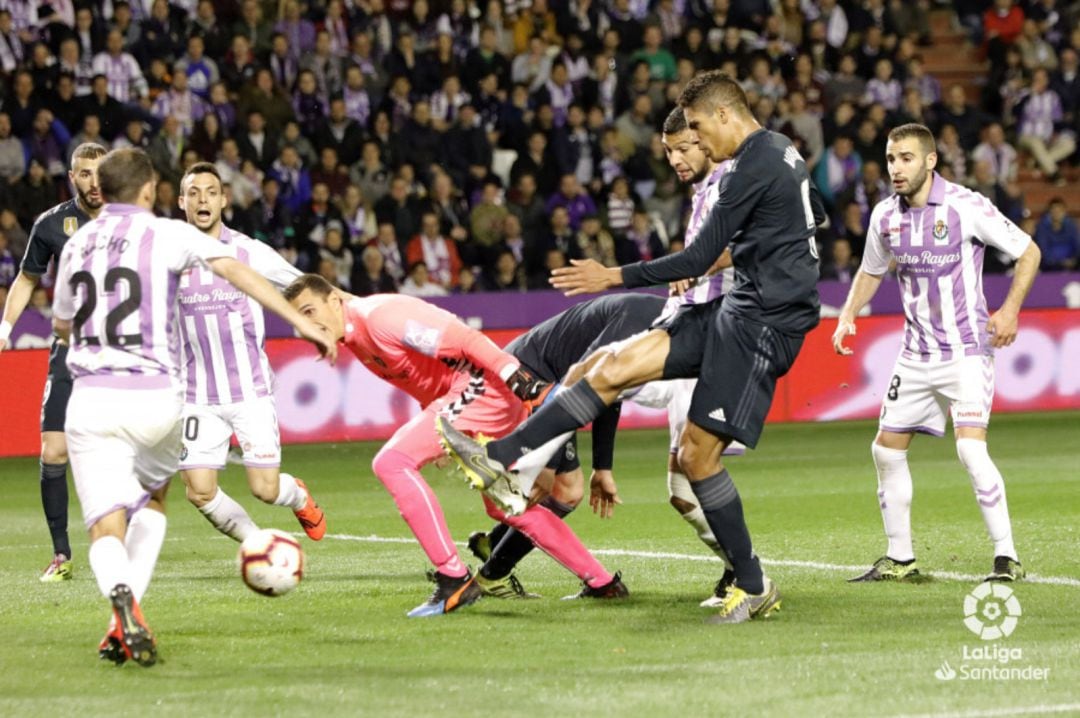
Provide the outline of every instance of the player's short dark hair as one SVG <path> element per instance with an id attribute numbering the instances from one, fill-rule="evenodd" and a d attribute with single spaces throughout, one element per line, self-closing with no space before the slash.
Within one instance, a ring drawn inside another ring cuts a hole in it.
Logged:
<path id="1" fill-rule="evenodd" d="M 731 107 L 744 114 L 750 114 L 750 109 L 746 93 L 735 79 L 720 70 L 711 70 L 694 76 L 680 94 L 678 101 L 679 107 L 711 112 L 722 105 Z"/>
<path id="2" fill-rule="evenodd" d="M 324 299 L 334 292 L 334 286 L 320 275 L 316 274 L 306 273 L 297 278 L 284 290 L 283 294 L 286 301 L 292 302 L 306 290 L 310 290 L 313 294 Z"/>
<path id="3" fill-rule="evenodd" d="M 936 152 L 936 142 L 933 134 L 927 126 L 917 123 L 907 123 L 893 128 L 889 133 L 887 138 L 889 142 L 897 142 L 909 138 L 916 138 L 925 154 Z"/>
<path id="4" fill-rule="evenodd" d="M 151 160 L 145 151 L 137 148 L 123 148 L 110 151 L 105 154 L 98 168 L 98 172 L 101 194 L 106 202 L 133 203 L 143 186 L 154 181 L 155 173 Z"/>
<path id="5" fill-rule="evenodd" d="M 686 131 L 688 128 L 683 107 L 677 107 L 668 114 L 664 121 L 662 129 L 663 134 L 668 135 L 674 135 Z"/>
<path id="6" fill-rule="evenodd" d="M 102 146 L 96 143 L 90 142 L 85 142 L 77 146 L 72 153 L 71 158 L 72 167 L 77 159 L 97 159 L 105 156 L 108 151 Z"/>
<path id="7" fill-rule="evenodd" d="M 191 165 L 181 178 L 180 185 L 183 186 L 184 182 L 190 177 L 200 174 L 210 174 L 217 178 L 222 187 L 224 183 L 216 166 L 211 162 L 200 161 Z"/>

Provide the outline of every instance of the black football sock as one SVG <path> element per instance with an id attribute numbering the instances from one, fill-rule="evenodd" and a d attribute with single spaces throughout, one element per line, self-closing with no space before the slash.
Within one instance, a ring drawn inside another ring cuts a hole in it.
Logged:
<path id="1" fill-rule="evenodd" d="M 750 594 L 760 594 L 764 590 L 763 575 L 758 558 L 753 552 L 750 534 L 745 522 L 741 500 L 729 474 L 725 468 L 719 473 L 700 481 L 691 481 L 691 486 L 705 515 L 707 521 L 721 547 L 725 550 L 732 564 L 738 587 Z"/>
<path id="2" fill-rule="evenodd" d="M 502 539 L 496 544 L 494 540 L 495 530 L 491 534 L 493 551 L 491 557 L 480 569 L 480 573 L 484 578 L 493 580 L 502 578 L 510 574 L 516 566 L 534 547 L 530 539 L 514 528 L 500 524 L 508 530 L 501 532 Z M 563 520 L 575 507 L 560 502 L 549 496 L 539 503 Z"/>
<path id="3" fill-rule="evenodd" d="M 497 523 L 488 534 L 489 545 L 493 554 L 494 551 L 502 540 L 512 528 L 508 525 L 503 523 Z"/>
<path id="4" fill-rule="evenodd" d="M 589 423 L 603 412 L 607 405 L 583 379 L 557 394 L 554 400 L 548 402 L 512 433 L 487 445 L 487 455 L 506 466 L 512 465 L 529 449 L 538 447 L 557 436 L 566 432 L 575 430 Z"/>
<path id="5" fill-rule="evenodd" d="M 62 553 L 70 559 L 72 555 L 68 535 L 68 501 L 67 464 L 47 464 L 43 462 L 40 465 L 40 486 L 42 503 L 52 540 L 54 553 Z"/>

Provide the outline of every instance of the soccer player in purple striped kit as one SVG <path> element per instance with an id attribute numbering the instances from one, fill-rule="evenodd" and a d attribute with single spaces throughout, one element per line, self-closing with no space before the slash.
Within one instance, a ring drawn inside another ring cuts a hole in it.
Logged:
<path id="1" fill-rule="evenodd" d="M 289 321 L 331 361 L 336 357 L 336 347 L 312 322 L 295 311 L 265 279 L 230 255 L 227 247 L 185 223 L 153 216 L 155 174 L 148 156 L 140 149 L 119 149 L 102 158 L 98 170 L 101 193 L 106 204 L 97 218 L 81 227 L 65 245 L 58 268 L 54 306 L 54 329 L 61 340 L 69 342 L 68 365 L 74 381 L 64 426 L 72 470 L 90 540 L 88 558 L 100 591 L 112 605 L 110 625 L 98 648 L 100 657 L 119 663 L 131 659 L 146 667 L 157 660 L 156 642 L 143 617 L 140 604 L 152 575 L 166 532 L 164 497 L 179 460 L 183 399 L 177 319 L 178 289 L 182 272 L 193 266 L 206 266 Z"/>
<path id="2" fill-rule="evenodd" d="M 919 577 L 909 524 L 913 489 L 906 453 L 916 432 L 944 436 L 947 410 L 952 416 L 958 455 L 969 476 L 994 548 L 993 568 L 986 580 L 1015 581 L 1025 576 L 1013 542 L 1003 480 L 987 449 L 987 431 L 994 389 L 993 350 L 1015 341 L 1020 308 L 1036 276 L 1041 254 L 1033 241 L 980 194 L 944 179 L 934 171 L 937 161 L 934 137 L 926 126 L 908 123 L 889 132 L 886 160 L 895 194 L 879 203 L 872 212 L 863 261 L 842 310 L 832 340 L 837 354 L 853 354 L 843 341 L 855 332 L 855 317 L 876 292 L 894 260 L 906 317 L 902 348 L 884 397 L 878 433 L 871 450 L 878 476 L 878 497 L 888 543 L 887 553 L 853 581 L 905 580 Z M 988 244 L 1017 260 L 1011 287 L 1000 309 L 990 315 L 982 289 L 983 255 Z"/>
<path id="3" fill-rule="evenodd" d="M 265 330 L 262 310 L 255 301 L 205 267 L 191 267 L 181 275 L 179 289 L 179 320 L 186 384 L 180 469 L 189 501 L 222 533 L 240 542 L 259 529 L 242 506 L 218 487 L 218 472 L 225 467 L 230 438 L 235 431 L 241 449 L 251 492 L 261 501 L 291 508 L 309 537 L 320 541 L 326 531 L 325 517 L 303 482 L 279 470 L 281 455 L 280 435 L 272 389 L 272 373 L 264 349 Z M 182 179 L 179 203 L 189 223 L 224 246 L 229 255 L 249 266 L 280 290 L 289 285 L 302 273 L 267 245 L 226 227 L 220 218 L 228 202 L 219 173 L 213 164 L 200 162 L 189 168 Z"/>

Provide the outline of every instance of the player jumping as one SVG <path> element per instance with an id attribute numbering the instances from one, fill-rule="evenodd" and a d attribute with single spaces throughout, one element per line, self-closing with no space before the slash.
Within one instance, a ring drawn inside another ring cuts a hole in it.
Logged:
<path id="1" fill-rule="evenodd" d="M 272 390 L 272 373 L 264 349 L 264 321 L 261 306 L 206 267 L 194 267 L 181 276 L 179 291 L 181 336 L 187 383 L 183 419 L 183 441 L 180 468 L 189 501 L 221 532 L 240 542 L 258 528 L 247 512 L 218 486 L 218 472 L 225 467 L 230 438 L 235 432 L 241 449 L 250 489 L 262 502 L 291 508 L 310 539 L 320 540 L 327 531 L 324 514 L 302 482 L 279 470 L 281 455 L 280 436 Z M 223 244 L 229 255 L 248 265 L 281 290 L 302 274 L 270 247 L 225 226 L 220 219 L 228 201 L 218 171 L 213 164 L 201 162 L 190 167 L 182 179 L 179 205 L 190 224 Z"/>
<path id="2" fill-rule="evenodd" d="M 910 524 L 913 485 L 906 454 L 916 432 L 942 437 L 951 412 L 958 456 L 968 473 L 994 549 L 993 568 L 986 580 L 1015 581 L 1025 576 L 1013 542 L 1003 478 L 987 451 L 987 430 L 994 390 L 993 349 L 1012 345 L 1017 333 L 1019 311 L 1037 273 L 1041 254 L 1036 244 L 981 194 L 941 178 L 934 170 L 938 158 L 933 134 L 925 126 L 907 123 L 889 132 L 886 157 L 895 195 L 877 204 L 872 212 L 864 257 L 841 313 L 832 341 L 837 354 L 851 355 L 843 340 L 855 332 L 855 317 L 876 292 L 894 260 L 905 310 L 904 342 L 883 401 L 877 436 L 871 446 L 878 479 L 878 497 L 888 543 L 886 554 L 853 581 L 905 580 L 918 576 Z M 990 315 L 982 291 L 981 275 L 985 245 L 992 246 L 1017 260 L 1009 293 L 998 311 Z"/>
<path id="3" fill-rule="evenodd" d="M 500 350 L 480 332 L 470 329 L 451 314 L 416 298 L 399 295 L 377 295 L 361 298 L 341 292 L 317 275 L 304 275 L 286 290 L 285 297 L 333 338 L 349 347 L 363 364 L 377 376 L 411 395 L 421 403 L 422 411 L 397 430 L 374 458 L 373 471 L 390 493 L 401 514 L 435 568 L 433 576 L 436 587 L 431 598 L 408 613 L 411 618 L 445 614 L 476 601 L 483 592 L 466 566 L 461 562 L 438 501 L 419 470 L 443 454 L 435 428 L 435 416 L 444 417 L 463 431 L 501 437 L 524 419 L 528 409 L 521 401 L 538 400 L 543 384 L 522 370 L 517 359 Z M 618 575 L 612 575 L 592 556 L 569 527 L 543 505 L 527 506 L 523 495 L 498 480 L 486 488 L 484 502 L 489 516 L 512 525 L 584 582 L 580 597 L 619 598 L 629 594 Z"/>

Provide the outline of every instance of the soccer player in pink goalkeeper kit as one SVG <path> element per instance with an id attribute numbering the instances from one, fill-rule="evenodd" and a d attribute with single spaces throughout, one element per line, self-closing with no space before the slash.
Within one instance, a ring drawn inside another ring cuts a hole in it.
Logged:
<path id="1" fill-rule="evenodd" d="M 453 315 L 419 299 L 400 295 L 377 295 L 361 299 L 339 291 L 317 275 L 303 275 L 285 290 L 285 297 L 302 313 L 337 341 L 342 342 L 376 375 L 419 400 L 423 411 L 400 428 L 374 458 L 373 468 L 434 566 L 435 589 L 430 599 L 409 612 L 409 617 L 439 616 L 476 601 L 483 592 L 459 557 L 437 498 L 419 473 L 421 467 L 444 455 L 435 428 L 435 416 L 444 416 L 463 431 L 497 437 L 506 434 L 525 419 L 529 408 L 524 402 L 538 400 L 546 386 L 521 369 L 518 360 L 499 349 L 482 334 L 465 326 Z M 612 576 L 587 550 L 570 528 L 553 513 L 539 504 L 526 508 L 526 498 L 506 484 L 497 482 L 485 492 L 484 501 L 488 514 L 526 534 L 535 544 L 584 581 L 581 597 L 614 598 L 629 595 L 618 575 Z"/>

